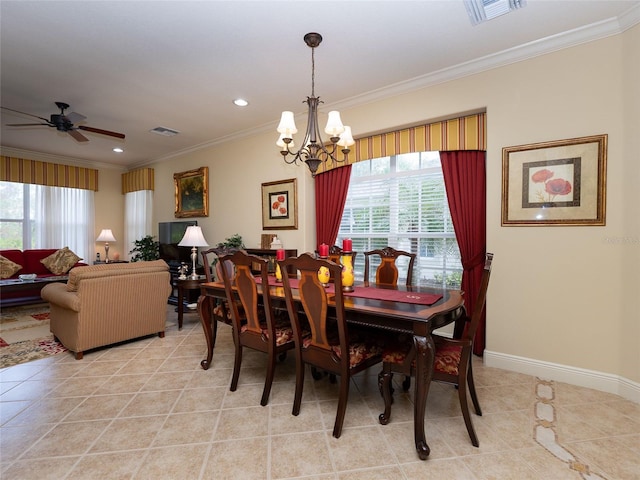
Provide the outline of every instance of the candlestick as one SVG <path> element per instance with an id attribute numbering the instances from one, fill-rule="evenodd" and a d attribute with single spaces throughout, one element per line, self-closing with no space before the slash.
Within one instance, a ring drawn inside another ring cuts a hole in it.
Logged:
<path id="1" fill-rule="evenodd" d="M 343 251 L 346 252 L 352 252 L 352 240 L 350 239 L 344 239 L 343 242 Z"/>
<path id="2" fill-rule="evenodd" d="M 354 289 L 354 279 L 353 258 L 351 254 L 341 255 L 340 259 L 343 266 L 341 275 L 342 281 L 342 290 L 345 292 L 352 292 Z"/>

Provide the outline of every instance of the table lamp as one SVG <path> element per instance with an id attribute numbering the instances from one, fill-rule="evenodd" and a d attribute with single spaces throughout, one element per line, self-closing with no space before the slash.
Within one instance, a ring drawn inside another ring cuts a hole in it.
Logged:
<path id="1" fill-rule="evenodd" d="M 98 242 L 105 242 L 105 263 L 109 263 L 109 242 L 115 242 L 116 240 L 111 230 L 112 229 L 103 229 L 96 240 Z"/>
<path id="2" fill-rule="evenodd" d="M 197 247 L 205 247 L 209 246 L 204 237 L 200 226 L 188 226 L 186 231 L 182 239 L 178 244 L 178 246 L 191 246 L 192 272 L 191 276 L 189 278 L 192 280 L 197 280 L 198 278 L 196 271 Z"/>

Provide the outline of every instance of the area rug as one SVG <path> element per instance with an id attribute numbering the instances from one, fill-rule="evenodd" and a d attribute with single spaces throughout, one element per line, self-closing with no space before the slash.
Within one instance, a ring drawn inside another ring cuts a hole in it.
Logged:
<path id="1" fill-rule="evenodd" d="M 39 359 L 66 351 L 62 344 L 53 340 L 53 336 L 49 332 L 49 308 L 48 304 L 33 305 L 5 308 L 0 313 L 0 368 L 3 368 Z"/>
<path id="2" fill-rule="evenodd" d="M 0 337 L 7 332 L 45 325 L 49 323 L 49 304 L 36 304 L 23 306 L 3 308 L 0 312 Z"/>
<path id="3" fill-rule="evenodd" d="M 19 342 L 0 348 L 0 368 L 8 367 L 44 358 L 67 351 L 68 350 L 51 336 L 43 338 Z"/>

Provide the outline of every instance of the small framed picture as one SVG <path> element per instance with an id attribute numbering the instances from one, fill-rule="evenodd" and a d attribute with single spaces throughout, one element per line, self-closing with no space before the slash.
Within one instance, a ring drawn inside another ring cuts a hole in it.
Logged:
<path id="1" fill-rule="evenodd" d="M 606 200 L 607 135 L 600 135 L 503 148 L 502 189 L 502 226 L 554 225 L 573 226 L 605 226 Z"/>
<path id="2" fill-rule="evenodd" d="M 297 214 L 297 178 L 273 182 L 262 183 L 262 208 L 263 230 L 290 229 L 298 229 Z"/>

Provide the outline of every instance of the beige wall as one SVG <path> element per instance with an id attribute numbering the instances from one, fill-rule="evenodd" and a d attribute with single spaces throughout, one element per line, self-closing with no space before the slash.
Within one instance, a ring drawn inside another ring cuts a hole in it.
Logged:
<path id="1" fill-rule="evenodd" d="M 117 242 L 109 242 L 109 256 L 111 260 L 115 259 L 119 256 L 122 260 L 127 259 L 127 247 L 124 241 L 124 215 L 123 215 L 125 203 L 124 197 L 121 193 L 122 185 L 121 179 L 122 171 L 118 169 L 99 169 L 99 190 L 94 194 L 95 210 L 96 214 L 95 219 L 95 233 L 94 238 L 97 238 L 103 228 L 111 229 Z M 94 262 L 97 251 L 103 260 L 105 256 L 104 242 L 96 242 L 95 250 L 88 263 Z"/>
<path id="2" fill-rule="evenodd" d="M 564 366 L 574 370 L 600 372 L 606 380 L 620 378 L 637 390 L 640 381 L 639 326 L 637 308 L 628 300 L 637 298 L 639 292 L 640 224 L 636 210 L 640 200 L 636 184 L 640 176 L 638 135 L 640 104 L 637 87 L 640 82 L 640 26 L 626 33 L 358 107 L 341 112 L 357 136 L 463 112 L 486 108 L 488 129 L 487 172 L 487 248 L 496 254 L 488 301 L 487 352 L 496 358 L 523 359 L 532 363 Z M 277 232 L 286 246 L 306 252 L 315 248 L 313 184 L 305 167 L 285 166 L 274 145 L 276 132 L 267 132 L 180 157 L 154 166 L 156 170 L 155 221 L 173 221 L 173 173 L 207 165 L 210 169 L 210 217 L 198 219 L 210 244 L 214 244 L 235 233 L 241 233 L 247 246 L 258 247 L 261 233 L 260 183 L 298 177 L 300 229 Z M 609 135 L 607 194 L 607 223 L 605 227 L 500 227 L 502 147 L 605 133 Z"/>

